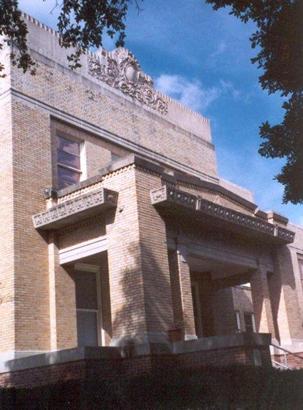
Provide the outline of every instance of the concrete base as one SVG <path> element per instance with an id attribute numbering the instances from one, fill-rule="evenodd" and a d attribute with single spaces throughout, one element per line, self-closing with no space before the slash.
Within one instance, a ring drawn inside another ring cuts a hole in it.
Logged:
<path id="1" fill-rule="evenodd" d="M 54 383 L 74 379 L 84 379 L 88 377 L 109 378 L 125 376 L 126 377 L 159 371 L 170 368 L 193 368 L 207 366 L 228 366 L 238 364 L 256 366 L 271 366 L 269 350 L 270 334 L 253 334 L 243 333 L 229 336 L 206 338 L 188 341 L 169 343 L 146 343 L 135 345 L 130 349 L 126 347 L 84 347 L 40 354 L 9 360 L 4 363 L 0 372 L 0 386 L 31 386 Z"/>

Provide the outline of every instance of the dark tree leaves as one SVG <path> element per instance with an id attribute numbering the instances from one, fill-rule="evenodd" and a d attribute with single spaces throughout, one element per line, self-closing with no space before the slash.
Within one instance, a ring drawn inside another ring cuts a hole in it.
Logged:
<path id="1" fill-rule="evenodd" d="M 99 1 L 83 0 L 63 0 L 58 22 L 58 30 L 61 36 L 61 45 L 66 48 L 74 47 L 75 51 L 68 57 L 72 68 L 78 67 L 80 55 L 91 47 L 98 47 L 102 46 L 102 36 L 105 31 L 112 39 L 118 33 L 118 38 L 116 42 L 116 46 L 123 46 L 125 37 L 125 24 L 124 22 L 128 8 L 128 0 L 103 0 Z"/>
<path id="2" fill-rule="evenodd" d="M 270 158 L 286 158 L 286 163 L 283 167 L 280 174 L 276 175 L 276 179 L 285 186 L 283 202 L 302 203 L 303 191 L 303 91 L 294 93 L 288 101 L 283 106 L 286 112 L 282 124 L 270 126 L 268 122 L 264 123 L 260 128 L 260 135 L 265 141 L 261 143 L 259 153 L 264 156 Z"/>
<path id="3" fill-rule="evenodd" d="M 216 9 L 228 6 L 230 7 L 230 13 L 239 18 L 244 22 L 252 21 L 256 24 L 257 30 L 250 38 L 252 47 L 258 49 L 258 54 L 251 60 L 263 70 L 259 80 L 262 87 L 270 93 L 278 92 L 283 96 L 288 97 L 288 101 L 282 105 L 285 113 L 282 124 L 271 126 L 267 121 L 260 126 L 260 135 L 263 141 L 258 152 L 263 156 L 273 158 L 286 158 L 286 164 L 275 178 L 284 185 L 283 202 L 303 203 L 303 124 L 302 120 L 303 108 L 303 27 L 302 23 L 303 9 L 303 0 L 205 0 Z"/>
<path id="4" fill-rule="evenodd" d="M 34 74 L 34 63 L 28 51 L 26 42 L 27 28 L 25 23 L 22 18 L 22 14 L 18 8 L 18 0 L 0 0 L 0 35 L 5 36 L 4 42 L 11 46 L 11 53 L 12 63 L 23 70 L 23 73 L 30 69 Z M 4 68 L 3 64 L 0 64 L 0 74 Z M 0 43 L 0 48 L 2 49 L 4 43 Z"/>
<path id="5" fill-rule="evenodd" d="M 60 10 L 58 21 L 58 31 L 60 35 L 60 42 L 62 47 L 69 48 L 73 48 L 72 54 L 68 57 L 70 68 L 76 68 L 80 66 L 79 62 L 81 54 L 93 47 L 97 48 L 102 46 L 102 37 L 104 33 L 108 34 L 112 38 L 117 34 L 116 46 L 123 46 L 125 37 L 125 23 L 124 23 L 128 8 L 128 3 L 132 0 L 62 0 L 62 2 L 56 1 L 56 5 Z M 22 20 L 22 14 L 18 7 L 18 0 L 0 0 L 0 35 L 4 36 L 4 41 L 12 47 L 12 62 L 25 72 L 29 70 L 34 74 L 34 62 L 29 54 L 26 41 L 27 31 L 26 23 Z M 0 63 L 0 72 L 3 71 L 4 66 Z M 140 0 L 134 0 L 137 7 Z M 4 45 L 0 43 L 0 47 Z"/>

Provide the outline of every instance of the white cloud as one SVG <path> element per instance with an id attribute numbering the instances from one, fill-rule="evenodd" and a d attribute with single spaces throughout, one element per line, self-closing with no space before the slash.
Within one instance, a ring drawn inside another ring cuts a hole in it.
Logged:
<path id="1" fill-rule="evenodd" d="M 214 58 L 214 59 L 220 55 L 221 55 L 226 51 L 227 47 L 227 45 L 225 41 L 221 41 L 218 45 L 213 53 L 211 53 L 210 58 Z"/>
<path id="2" fill-rule="evenodd" d="M 242 94 L 241 91 L 236 88 L 235 87 L 232 82 L 223 80 L 222 79 L 219 81 L 221 88 L 222 92 L 229 93 L 233 98 L 237 100 L 241 98 Z"/>
<path id="3" fill-rule="evenodd" d="M 191 81 L 179 75 L 173 75 L 161 74 L 155 81 L 155 87 L 160 91 L 166 94 L 179 101 L 183 104 L 187 106 L 196 111 L 204 110 L 214 101 L 218 98 L 221 92 L 219 88 L 216 87 L 206 88 L 203 87 L 200 81 L 196 80 Z"/>
<path id="4" fill-rule="evenodd" d="M 242 93 L 234 86 L 232 82 L 220 79 L 217 87 L 204 87 L 200 81 L 195 79 L 194 80 L 190 80 L 180 75 L 161 74 L 155 81 L 155 87 L 163 93 L 179 101 L 183 104 L 196 111 L 204 111 L 216 100 L 223 95 L 230 96 L 234 99 L 237 100 L 242 98 Z"/>
<path id="5" fill-rule="evenodd" d="M 221 177 L 235 183 L 252 191 L 254 197 L 257 205 L 263 210 L 273 210 L 288 217 L 293 222 L 303 225 L 302 206 L 290 204 L 282 204 L 283 190 L 283 186 L 274 180 L 274 176 L 280 171 L 283 161 L 281 160 L 272 160 L 261 157 L 253 147 L 245 150 L 238 150 L 225 147 L 225 148 L 218 146 L 217 153 L 218 163 Z"/>

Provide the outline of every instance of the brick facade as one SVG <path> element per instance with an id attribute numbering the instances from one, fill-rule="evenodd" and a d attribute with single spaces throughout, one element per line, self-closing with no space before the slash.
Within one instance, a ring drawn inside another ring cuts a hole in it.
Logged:
<path id="1" fill-rule="evenodd" d="M 276 343 L 292 351 L 303 351 L 303 299 L 300 257 L 303 253 L 303 229 L 289 224 L 286 218 L 259 210 L 248 191 L 220 179 L 216 169 L 216 158 L 208 120 L 155 91 L 148 82 L 148 99 L 139 83 L 133 83 L 139 94 L 132 96 L 96 76 L 91 69 L 92 59 L 103 62 L 99 54 L 82 56 L 82 67 L 76 72 L 67 67 L 66 52 L 59 47 L 57 34 L 27 16 L 30 50 L 37 63 L 37 75 L 24 74 L 10 66 L 7 49 L 1 50 L 1 57 L 6 63 L 7 77 L 0 82 L 0 154 L 1 158 L 0 189 L 0 234 L 5 240 L 0 241 L 0 361 L 2 372 L 8 359 L 74 348 L 80 343 L 80 333 L 90 321 L 96 320 L 96 339 L 105 346 L 132 346 L 140 344 L 167 343 L 174 338 L 179 341 L 228 335 L 236 332 L 234 315 L 242 298 L 230 289 L 241 284 L 251 281 L 251 292 L 257 332 L 271 333 Z M 81 182 L 58 190 L 56 137 L 62 137 L 80 144 Z M 80 304 L 73 275 L 78 265 L 84 271 L 96 272 L 98 308 L 89 310 Z M 239 362 L 244 351 L 197 352 L 196 361 L 211 363 L 214 357 L 221 363 Z M 138 71 L 141 81 L 147 81 L 127 50 L 117 50 L 121 58 L 130 59 Z M 104 52 L 102 58 L 108 61 L 116 55 Z M 183 362 L 172 355 L 168 360 Z"/>

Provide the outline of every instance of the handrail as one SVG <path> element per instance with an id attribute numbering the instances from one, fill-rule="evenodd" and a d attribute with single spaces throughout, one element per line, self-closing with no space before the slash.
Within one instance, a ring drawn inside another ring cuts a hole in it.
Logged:
<path id="1" fill-rule="evenodd" d="M 272 346 L 278 349 L 283 351 L 288 354 L 299 358 L 303 360 L 303 356 L 301 356 L 298 354 L 290 351 L 286 349 L 276 345 L 272 343 L 271 342 L 271 346 Z"/>
<path id="2" fill-rule="evenodd" d="M 272 363 L 278 367 L 282 367 L 281 368 L 289 370 L 290 369 L 289 366 L 284 364 L 280 362 L 278 362 L 272 359 Z"/>

